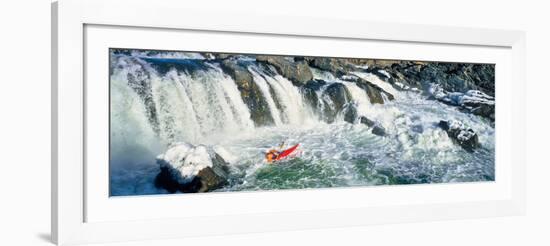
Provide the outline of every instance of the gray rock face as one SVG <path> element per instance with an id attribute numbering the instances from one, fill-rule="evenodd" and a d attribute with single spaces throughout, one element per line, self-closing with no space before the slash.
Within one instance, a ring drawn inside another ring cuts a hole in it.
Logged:
<path id="1" fill-rule="evenodd" d="M 219 64 L 224 72 L 231 76 L 236 83 L 243 100 L 248 107 L 251 114 L 251 118 L 256 126 L 273 125 L 274 121 L 265 98 L 256 84 L 253 80 L 252 74 L 248 70 L 245 64 L 240 63 L 236 60 L 232 59 L 225 59 Z"/>
<path id="2" fill-rule="evenodd" d="M 221 156 L 212 150 L 208 150 L 205 146 L 194 146 L 183 143 L 174 145 L 165 153 L 157 158 L 157 162 L 160 167 L 160 171 L 155 180 L 155 184 L 158 188 L 162 188 L 172 193 L 177 192 L 189 193 L 206 192 L 217 189 L 228 183 L 228 172 L 229 174 L 228 164 Z"/>
<path id="3" fill-rule="evenodd" d="M 272 65 L 277 71 L 280 74 L 291 81 L 295 84 L 299 86 L 303 85 L 314 78 L 308 64 L 304 61 L 296 61 L 292 58 L 279 56 L 267 56 L 259 55 L 255 57 L 257 61 L 266 63 Z"/>
<path id="4" fill-rule="evenodd" d="M 305 59 L 310 66 L 324 70 L 330 72 L 338 77 L 345 75 L 350 71 L 355 70 L 355 66 L 347 59 L 336 58 L 316 57 L 306 57 Z"/>
<path id="5" fill-rule="evenodd" d="M 494 97 L 495 67 L 493 64 L 465 64 L 437 62 L 405 61 L 390 61 L 392 60 L 380 61 L 369 61 L 369 70 L 383 69 L 390 74 L 390 78 L 386 78 L 380 77 L 393 84 L 404 85 L 411 88 L 428 89 L 430 84 L 434 83 L 439 85 L 446 91 L 466 93 L 469 90 L 477 90 Z"/>
<path id="6" fill-rule="evenodd" d="M 448 136 L 455 142 L 463 148 L 468 151 L 472 151 L 480 146 L 477 134 L 471 129 L 464 126 L 461 122 L 457 121 L 445 121 L 441 120 L 438 124 L 442 129 L 446 131 Z"/>

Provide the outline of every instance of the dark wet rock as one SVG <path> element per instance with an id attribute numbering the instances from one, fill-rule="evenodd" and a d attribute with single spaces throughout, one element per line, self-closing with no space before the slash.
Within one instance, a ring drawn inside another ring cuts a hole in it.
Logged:
<path id="1" fill-rule="evenodd" d="M 320 91 L 322 86 L 326 85 L 326 82 L 321 80 L 312 80 L 307 82 L 304 86 L 300 87 L 300 89 L 301 93 L 306 101 L 306 103 L 310 105 L 314 112 L 318 112 L 316 111 L 321 107 L 317 91 Z"/>
<path id="2" fill-rule="evenodd" d="M 358 119 L 360 120 L 359 122 L 368 126 L 369 127 L 371 127 L 375 125 L 377 123 L 373 121 L 364 116 L 362 116 Z"/>
<path id="3" fill-rule="evenodd" d="M 350 119 L 357 117 L 355 108 L 351 108 L 351 95 L 344 85 L 340 83 L 328 83 L 322 80 L 312 80 L 307 82 L 304 86 L 300 87 L 303 96 L 314 111 L 318 113 L 322 120 L 328 123 L 333 123 L 335 120 L 338 114 L 343 113 L 348 122 L 354 122 Z"/>
<path id="4" fill-rule="evenodd" d="M 367 80 L 363 80 L 363 82 L 361 82 L 357 83 L 358 86 L 364 90 L 365 90 L 368 96 L 371 103 L 376 104 L 384 104 L 384 99 L 382 95 L 385 94 L 388 99 L 390 100 L 394 100 L 394 96 L 391 94 L 385 91 L 376 85 L 369 82 L 364 82 Z"/>
<path id="5" fill-rule="evenodd" d="M 371 131 L 371 133 L 372 133 L 379 136 L 384 136 L 386 135 L 386 131 L 385 128 L 380 125 L 376 124 L 378 125 L 374 125 Z"/>
<path id="6" fill-rule="evenodd" d="M 172 193 L 177 192 L 189 193 L 206 192 L 221 188 L 228 183 L 229 171 L 227 162 L 219 155 L 212 150 L 208 150 L 203 146 L 194 146 L 184 143 L 180 143 L 173 146 L 164 154 L 157 158 L 157 163 L 160 167 L 160 171 L 155 180 L 155 184 L 158 188 L 162 188 Z M 186 158 L 192 158 L 189 160 Z"/>
<path id="7" fill-rule="evenodd" d="M 384 127 L 379 124 L 379 123 L 372 120 L 364 116 L 360 116 L 359 119 L 359 123 L 360 123 L 372 128 L 371 130 L 371 134 L 372 133 L 379 136 L 384 136 L 386 135 L 386 131 Z"/>
<path id="8" fill-rule="evenodd" d="M 351 99 L 351 95 L 343 84 L 339 83 L 331 83 L 325 90 L 323 94 L 324 95 L 322 99 L 325 106 L 323 114 L 326 122 L 330 123 L 334 122 L 335 119 L 339 112 L 342 112 L 346 105 Z"/>
<path id="9" fill-rule="evenodd" d="M 351 103 L 349 103 L 344 109 L 343 111 L 344 121 L 354 124 L 356 120 L 358 117 L 357 107 L 355 104 Z"/>
<path id="10" fill-rule="evenodd" d="M 472 108 L 471 111 L 473 114 L 488 118 L 493 121 L 495 121 L 495 106 L 494 104 L 490 105 L 486 104 L 481 104 L 477 106 Z"/>
<path id="11" fill-rule="evenodd" d="M 180 175 L 178 171 L 168 167 L 169 166 L 164 166 L 160 168 L 160 173 L 156 177 L 154 183 L 157 188 L 162 188 L 166 190 L 171 193 L 179 192 L 188 193 L 196 193 L 201 189 L 202 185 L 201 180 L 197 178 L 192 179 L 187 182 L 182 182 L 178 180 L 177 176 Z"/>
<path id="12" fill-rule="evenodd" d="M 411 88 L 415 88 L 427 90 L 430 84 L 439 84 L 445 91 L 460 92 L 464 93 L 469 90 L 477 90 L 494 97 L 495 67 L 493 64 L 474 64 L 456 63 L 434 62 L 410 61 L 384 60 L 369 60 L 367 64 L 370 70 L 383 69 L 391 75 L 387 81 L 395 85 L 399 85 L 403 88 L 405 86 Z"/>
<path id="13" fill-rule="evenodd" d="M 236 83 L 243 100 L 248 107 L 251 114 L 251 118 L 256 126 L 272 125 L 274 122 L 272 115 L 265 98 L 256 84 L 253 80 L 252 74 L 247 70 L 247 65 L 234 59 L 225 59 L 220 64 L 223 71 L 227 74 L 231 76 Z"/>
<path id="14" fill-rule="evenodd" d="M 472 151 L 480 146 L 477 133 L 476 133 L 471 129 L 464 126 L 462 122 L 456 121 L 445 121 L 443 120 L 439 122 L 438 126 L 442 128 L 453 141 L 458 144 L 466 150 Z"/>
<path id="15" fill-rule="evenodd" d="M 295 61 L 293 57 L 273 56 L 269 56 L 259 55 L 255 57 L 257 61 L 266 63 L 272 65 L 276 69 L 279 74 L 293 82 L 295 84 L 299 86 L 303 85 L 314 78 L 308 64 L 304 61 Z"/>
<path id="16" fill-rule="evenodd" d="M 220 155 L 214 152 L 211 159 L 213 164 L 212 167 L 208 167 L 201 170 L 197 175 L 200 180 L 202 185 L 198 192 L 205 192 L 217 189 L 228 183 L 229 165 Z"/>
<path id="17" fill-rule="evenodd" d="M 201 170 L 200 170 L 196 177 L 192 180 L 199 180 L 201 185 L 199 189 L 195 192 L 206 192 L 220 188 L 225 184 L 227 183 L 227 174 L 221 174 L 211 167 L 207 167 Z"/>

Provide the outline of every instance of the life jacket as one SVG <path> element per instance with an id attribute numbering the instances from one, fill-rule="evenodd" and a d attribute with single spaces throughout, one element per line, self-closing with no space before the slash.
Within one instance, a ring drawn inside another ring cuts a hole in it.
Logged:
<path id="1" fill-rule="evenodd" d="M 266 155 L 266 158 L 268 162 L 271 162 L 276 160 L 278 155 L 278 151 L 274 150 L 270 150 Z"/>

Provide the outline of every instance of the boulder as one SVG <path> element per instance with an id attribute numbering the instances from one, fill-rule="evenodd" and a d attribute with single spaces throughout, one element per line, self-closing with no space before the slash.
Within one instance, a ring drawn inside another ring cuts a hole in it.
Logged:
<path id="1" fill-rule="evenodd" d="M 360 119 L 360 123 L 367 125 L 369 127 L 371 127 L 375 125 L 376 123 L 373 121 L 364 116 L 361 116 Z"/>
<path id="2" fill-rule="evenodd" d="M 385 128 L 378 124 L 374 125 L 371 131 L 372 134 L 380 136 L 384 136 L 386 135 L 386 131 Z"/>
<path id="3" fill-rule="evenodd" d="M 221 174 L 217 172 L 211 167 L 207 167 L 205 168 L 200 170 L 195 179 L 193 180 L 199 180 L 200 182 L 200 188 L 196 191 L 199 192 L 206 192 L 220 188 L 225 184 L 227 183 L 227 179 Z"/>
<path id="4" fill-rule="evenodd" d="M 494 122 L 495 120 L 495 106 L 494 104 L 490 105 L 486 104 L 481 104 L 471 109 L 471 113 L 487 118 Z"/>
<path id="5" fill-rule="evenodd" d="M 348 103 L 345 107 L 343 111 L 344 121 L 348 122 L 349 123 L 354 124 L 356 120 L 358 117 L 357 106 L 353 103 Z"/>
<path id="6" fill-rule="evenodd" d="M 220 62 L 220 66 L 225 73 L 232 77 L 234 81 L 235 81 L 240 92 L 243 100 L 250 110 L 251 118 L 256 126 L 272 125 L 274 122 L 272 115 L 266 100 L 256 83 L 253 80 L 252 75 L 247 68 L 247 64 L 243 62 L 240 62 L 236 59 L 226 59 Z"/>
<path id="7" fill-rule="evenodd" d="M 303 85 L 309 81 L 313 79 L 312 73 L 307 63 L 303 60 L 295 61 L 292 57 L 274 56 L 269 56 L 259 55 L 255 57 L 257 61 L 260 62 L 266 63 L 273 66 L 279 74 L 293 82 L 294 84 L 299 86 Z"/>
<path id="8" fill-rule="evenodd" d="M 342 113 L 345 121 L 353 123 L 357 117 L 357 111 L 354 104 L 351 103 L 351 96 L 345 85 L 341 83 L 333 83 L 329 84 L 322 80 L 312 80 L 307 82 L 304 86 L 300 87 L 300 89 L 304 98 L 314 111 L 314 112 L 318 112 L 322 120 L 328 123 L 333 123 L 335 120 L 338 114 Z"/>
<path id="9" fill-rule="evenodd" d="M 480 146 L 478 136 L 472 129 L 465 127 L 463 123 L 459 121 L 451 120 L 453 121 L 447 121 L 441 120 L 438 125 L 439 127 L 443 129 L 452 140 L 463 148 L 468 151 L 472 151 Z"/>
<path id="10" fill-rule="evenodd" d="M 363 81 L 357 83 L 358 86 L 364 90 L 365 90 L 368 96 L 371 103 L 376 104 L 384 104 L 384 99 L 382 95 L 384 93 L 389 100 L 394 100 L 394 96 L 391 94 L 385 91 L 381 88 L 380 87 L 365 80 L 361 80 Z"/>
<path id="11" fill-rule="evenodd" d="M 339 113 L 343 111 L 348 102 L 350 102 L 351 96 L 349 92 L 343 84 L 339 83 L 332 83 L 324 90 L 323 95 L 321 99 L 324 104 L 324 108 L 323 112 L 324 120 L 328 123 L 333 123 Z"/>
<path id="12" fill-rule="evenodd" d="M 196 146 L 184 143 L 178 143 L 173 145 L 163 154 L 157 156 L 157 163 L 160 167 L 160 171 L 155 180 L 155 185 L 160 188 L 163 188 L 172 193 L 179 191 L 185 193 L 208 192 L 223 187 L 228 181 L 228 172 L 229 174 L 228 164 L 215 150 L 202 145 Z"/>
<path id="13" fill-rule="evenodd" d="M 317 112 L 320 107 L 321 107 L 319 97 L 317 93 L 317 92 L 321 90 L 322 87 L 326 85 L 326 82 L 322 80 L 312 80 L 307 82 L 304 86 L 300 87 L 301 93 L 305 99 L 306 103 L 310 105 L 314 112 Z"/>
<path id="14" fill-rule="evenodd" d="M 385 128 L 378 123 L 364 116 L 360 116 L 359 118 L 359 122 L 369 127 L 372 127 L 371 132 L 372 134 L 380 136 L 384 136 L 386 135 L 386 131 Z"/>

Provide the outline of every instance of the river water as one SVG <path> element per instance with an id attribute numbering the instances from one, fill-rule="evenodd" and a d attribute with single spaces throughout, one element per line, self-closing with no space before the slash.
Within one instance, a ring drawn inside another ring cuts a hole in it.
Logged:
<path id="1" fill-rule="evenodd" d="M 342 83 L 346 88 L 359 114 L 373 120 L 385 129 L 386 136 L 376 136 L 366 125 L 346 123 L 340 114 L 334 123 L 323 122 L 321 113 L 312 109 L 305 100 L 300 89 L 283 77 L 252 62 L 248 69 L 266 101 L 275 125 L 257 127 L 251 118 L 250 110 L 243 100 L 235 81 L 214 62 L 194 57 L 154 57 L 137 55 L 111 54 L 111 142 L 110 179 L 111 195 L 134 195 L 167 193 L 152 184 L 159 170 L 154 158 L 164 152 L 171 143 L 178 142 L 210 146 L 223 150 L 223 156 L 230 164 L 229 184 L 217 191 L 226 191 L 316 188 L 401 184 L 494 181 L 495 130 L 487 120 L 430 99 L 415 91 L 397 91 L 380 79 L 374 82 L 395 95 L 395 100 L 385 100 L 385 104 L 371 104 L 366 92 L 351 82 L 338 79 L 327 72 L 313 69 L 314 77 L 330 83 Z M 466 151 L 450 139 L 437 125 L 440 120 L 459 120 L 478 134 L 481 147 L 473 151 Z M 269 165 L 264 162 L 264 152 L 284 141 L 289 146 L 300 143 L 300 152 L 298 157 Z M 180 63 L 182 68 L 163 71 L 153 65 L 160 63 Z M 319 100 L 320 107 L 331 107 L 329 100 Z M 319 88 L 318 95 L 323 98 L 323 88 Z M 367 73 L 361 73 L 357 76 L 375 76 Z M 128 83 L 139 79 L 141 83 Z M 186 67 L 194 67 L 192 72 Z"/>

